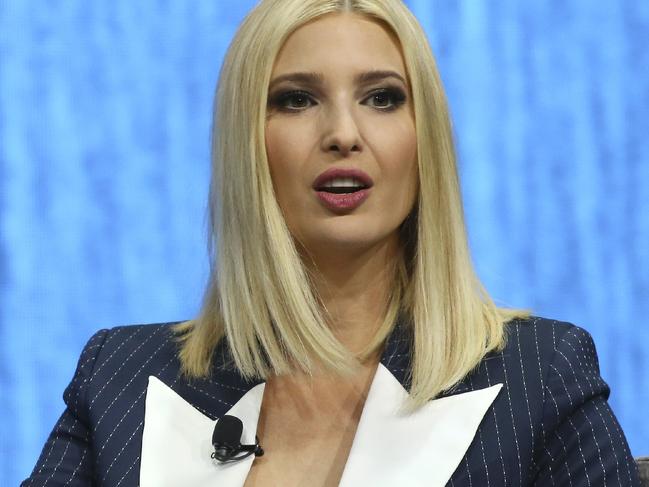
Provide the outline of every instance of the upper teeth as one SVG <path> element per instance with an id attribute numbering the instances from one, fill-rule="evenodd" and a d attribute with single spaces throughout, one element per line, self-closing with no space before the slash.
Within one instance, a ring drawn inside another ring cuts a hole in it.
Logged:
<path id="1" fill-rule="evenodd" d="M 324 183 L 323 187 L 362 187 L 366 185 L 358 180 L 354 178 L 334 178 Z"/>

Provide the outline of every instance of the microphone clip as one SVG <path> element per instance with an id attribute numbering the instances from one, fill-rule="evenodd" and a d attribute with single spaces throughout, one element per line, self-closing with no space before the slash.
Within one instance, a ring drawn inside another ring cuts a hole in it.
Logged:
<path id="1" fill-rule="evenodd" d="M 223 463 L 239 461 L 248 457 L 253 454 L 256 456 L 262 456 L 265 452 L 260 445 L 258 437 L 255 437 L 256 443 L 251 445 L 245 445 L 241 444 L 241 440 L 243 427 L 241 420 L 235 416 L 225 415 L 217 421 L 212 437 L 212 444 L 214 448 L 211 458 Z"/>
<path id="2" fill-rule="evenodd" d="M 219 444 L 214 444 L 215 451 L 211 453 L 211 458 L 223 463 L 238 461 L 244 459 L 253 454 L 256 456 L 263 456 L 264 451 L 259 444 L 258 436 L 255 444 L 247 445 L 240 444 L 235 446 Z"/>

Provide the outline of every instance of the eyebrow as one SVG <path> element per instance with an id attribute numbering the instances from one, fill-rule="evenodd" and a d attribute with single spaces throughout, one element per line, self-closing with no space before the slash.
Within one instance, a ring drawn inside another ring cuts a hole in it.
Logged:
<path id="1" fill-rule="evenodd" d="M 301 82 L 305 84 L 309 84 L 318 86 L 324 84 L 324 74 L 313 72 L 295 72 L 278 76 L 271 81 L 269 85 L 269 91 L 277 84 L 284 81 Z M 358 74 L 354 79 L 355 83 L 360 84 L 364 84 L 389 78 L 395 78 L 403 82 L 407 87 L 407 84 L 403 76 L 394 71 L 388 70 L 372 70 Z"/>

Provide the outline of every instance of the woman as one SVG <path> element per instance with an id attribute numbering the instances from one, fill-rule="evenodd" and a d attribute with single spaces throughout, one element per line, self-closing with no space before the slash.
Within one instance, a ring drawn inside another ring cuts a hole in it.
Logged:
<path id="1" fill-rule="evenodd" d="M 624 437 L 607 403 L 608 388 L 600 377 L 592 339 L 579 328 L 497 308 L 482 289 L 472 269 L 467 248 L 448 111 L 436 67 L 424 34 L 416 21 L 399 0 L 263 0 L 244 21 L 226 55 L 216 97 L 210 206 L 215 248 L 212 278 L 200 317 L 187 323 L 115 328 L 98 332 L 84 348 L 76 373 L 64 396 L 67 406 L 26 485 L 285 485 L 637 485 L 637 474 Z M 213 458 L 212 429 L 225 414 L 243 420 L 242 444 L 260 443 L 266 454 L 226 463 Z"/>

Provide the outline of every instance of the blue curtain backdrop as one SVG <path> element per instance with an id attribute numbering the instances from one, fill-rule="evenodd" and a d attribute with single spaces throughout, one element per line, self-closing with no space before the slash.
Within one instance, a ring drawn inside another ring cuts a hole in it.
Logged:
<path id="1" fill-rule="evenodd" d="M 14 485 L 30 471 L 50 429 L 63 408 L 61 394 L 72 375 L 81 347 L 94 330 L 121 324 L 181 320 L 196 314 L 206 276 L 205 205 L 209 168 L 209 131 L 213 91 L 223 53 L 252 0 L 138 1 L 38 1 L 6 0 L 0 4 L 0 478 Z M 614 390 L 610 400 L 629 439 L 634 455 L 649 454 L 649 327 L 649 97 L 649 2 L 638 0 L 593 2 L 589 0 L 495 0 L 490 2 L 413 0 L 407 2 L 425 27 L 438 58 L 454 118 L 472 250 L 481 277 L 497 301 L 579 324 L 591 331 L 598 346 L 603 374 Z"/>

